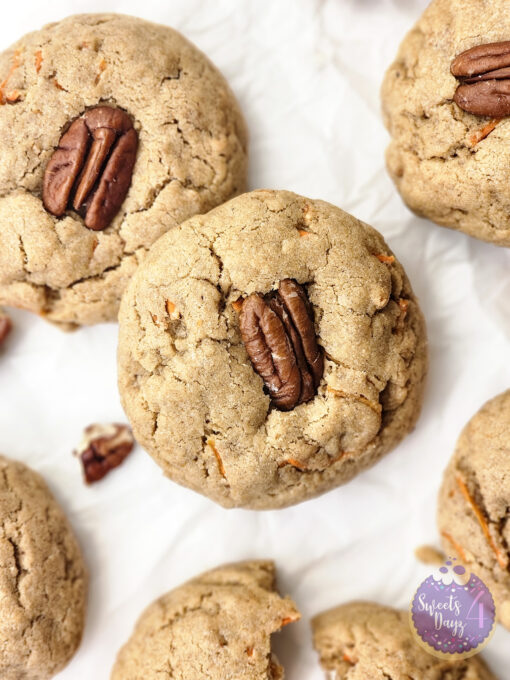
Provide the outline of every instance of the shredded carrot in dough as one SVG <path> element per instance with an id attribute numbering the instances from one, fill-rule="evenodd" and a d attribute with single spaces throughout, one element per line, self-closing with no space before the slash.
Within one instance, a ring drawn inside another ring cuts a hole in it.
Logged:
<path id="1" fill-rule="evenodd" d="M 391 263 L 395 262 L 395 258 L 393 255 L 377 254 L 374 256 L 380 261 L 384 263 Z"/>
<path id="2" fill-rule="evenodd" d="M 310 471 L 314 471 L 313 469 L 307 466 L 303 463 L 293 458 L 288 458 L 278 464 L 278 469 L 289 465 L 303 472 Z M 325 468 L 317 468 L 315 471 L 319 472 L 329 467 L 334 464 L 340 460 L 345 456 L 350 454 L 347 452 L 343 452 L 336 457 L 331 459 L 328 463 Z"/>
<path id="3" fill-rule="evenodd" d="M 495 554 L 500 567 L 505 570 L 507 566 L 505 559 L 495 542 L 490 532 L 488 524 L 481 510 L 470 493 L 463 479 L 457 474 L 456 481 L 462 494 L 471 507 L 477 519 L 488 542 Z"/>
<path id="4" fill-rule="evenodd" d="M 20 66 L 20 51 L 18 48 L 14 53 L 11 60 L 11 66 L 9 71 L 6 77 L 0 84 L 0 104 L 2 105 L 6 103 L 6 101 L 14 101 L 10 98 L 12 95 L 12 93 L 6 97 L 5 90 L 7 86 L 9 81 L 18 67 Z"/>
<path id="5" fill-rule="evenodd" d="M 327 390 L 336 396 L 360 402 L 372 409 L 376 414 L 380 415 L 382 411 L 382 405 L 378 403 L 373 402 L 362 396 L 354 395 L 346 393 L 341 390 L 335 389 L 328 385 Z"/>
<path id="6" fill-rule="evenodd" d="M 289 458 L 284 461 L 280 463 L 278 467 L 282 467 L 286 465 L 290 465 L 298 469 L 303 471 L 309 468 L 298 460 L 291 458 Z"/>
<path id="7" fill-rule="evenodd" d="M 238 313 L 240 312 L 244 301 L 242 297 L 241 297 L 231 303 L 235 311 Z"/>
<path id="8" fill-rule="evenodd" d="M 213 440 L 208 438 L 207 443 L 210 447 L 215 455 L 220 473 L 225 479 L 226 477 L 225 469 L 223 463 L 223 462 Z"/>
<path id="9" fill-rule="evenodd" d="M 104 58 L 102 58 L 100 63 L 99 66 L 99 71 L 96 77 L 95 82 L 96 86 L 98 84 L 102 74 L 105 71 L 106 67 L 106 62 Z"/>
<path id="10" fill-rule="evenodd" d="M 467 563 L 467 558 L 464 550 L 453 538 L 449 533 L 443 531 L 441 534 L 453 547 L 462 560 Z"/>
<path id="11" fill-rule="evenodd" d="M 283 627 L 289 624 L 297 621 L 300 620 L 301 616 L 302 615 L 298 614 L 294 616 L 289 616 L 284 618 L 281 623 L 281 627 Z"/>
<path id="12" fill-rule="evenodd" d="M 41 50 L 38 50 L 35 54 L 35 65 L 36 73 L 39 73 L 42 65 L 43 59 Z"/>
<path id="13" fill-rule="evenodd" d="M 495 118 L 488 122 L 484 127 L 479 130 L 475 132 L 470 136 L 469 141 L 471 148 L 475 146 L 484 139 L 495 129 L 502 119 Z"/>

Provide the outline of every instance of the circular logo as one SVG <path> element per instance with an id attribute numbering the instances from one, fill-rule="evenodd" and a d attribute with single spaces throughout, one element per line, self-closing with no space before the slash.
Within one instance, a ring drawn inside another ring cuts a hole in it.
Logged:
<path id="1" fill-rule="evenodd" d="M 417 590 L 410 607 L 410 618 L 411 628 L 418 642 L 430 653 L 441 658 L 467 658 L 480 652 L 489 641 L 495 629 L 496 617 L 496 608 L 491 592 L 479 577 L 471 573 L 454 558 L 449 558 L 447 562 L 424 581 Z"/>

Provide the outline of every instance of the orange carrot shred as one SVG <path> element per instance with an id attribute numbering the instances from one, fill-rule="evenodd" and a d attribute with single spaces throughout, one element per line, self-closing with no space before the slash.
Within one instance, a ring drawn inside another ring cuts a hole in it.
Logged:
<path id="1" fill-rule="evenodd" d="M 295 616 L 289 616 L 284 618 L 281 623 L 281 627 L 283 627 L 291 623 L 298 621 L 301 617 L 299 614 Z"/>
<path id="2" fill-rule="evenodd" d="M 342 660 L 352 665 L 355 665 L 356 662 L 353 660 L 351 656 L 349 656 L 347 652 L 344 652 L 343 655 Z"/>
<path id="3" fill-rule="evenodd" d="M 356 395 L 348 394 L 341 390 L 335 389 L 330 386 L 327 387 L 327 391 L 339 397 L 343 397 L 351 400 L 358 401 L 364 404 L 370 408 L 379 415 L 381 414 L 382 410 L 382 405 L 371 401 L 365 397 Z"/>
<path id="4" fill-rule="evenodd" d="M 299 236 L 301 237 L 305 237 L 309 235 L 310 233 L 309 231 L 301 229 L 298 229 Z"/>
<path id="5" fill-rule="evenodd" d="M 282 467 L 286 465 L 290 465 L 302 471 L 307 469 L 307 466 L 302 463 L 299 461 L 293 458 L 289 458 L 279 464 L 279 467 Z"/>
<path id="6" fill-rule="evenodd" d="M 395 262 L 395 258 L 393 255 L 377 254 L 375 256 L 380 262 L 385 263 L 391 263 Z"/>
<path id="7" fill-rule="evenodd" d="M 102 74 L 106 68 L 106 62 L 104 58 L 102 58 L 100 63 L 99 66 L 99 71 L 96 77 L 95 82 L 96 86 L 98 84 Z"/>
<path id="8" fill-rule="evenodd" d="M 278 469 L 289 465 L 303 472 L 310 471 L 311 469 L 303 463 L 293 458 L 289 458 L 282 461 L 278 464 Z M 344 456 L 349 455 L 349 452 L 343 451 L 336 457 L 330 459 L 326 467 L 329 467 L 337 462 L 343 458 Z"/>
<path id="9" fill-rule="evenodd" d="M 43 59 L 41 50 L 37 50 L 35 54 L 35 65 L 36 73 L 39 73 L 42 65 Z"/>
<path id="10" fill-rule="evenodd" d="M 456 481 L 462 494 L 471 507 L 489 544 L 496 556 L 498 563 L 502 569 L 506 570 L 507 565 L 505 560 L 494 540 L 490 532 L 488 524 L 481 510 L 470 493 L 463 479 L 457 474 Z"/>
<path id="11" fill-rule="evenodd" d="M 175 310 L 176 308 L 176 306 L 172 301 L 168 300 L 166 300 L 165 305 L 167 312 L 170 316 Z"/>
<path id="12" fill-rule="evenodd" d="M 484 139 L 495 129 L 502 119 L 496 118 L 488 122 L 484 127 L 477 131 L 473 133 L 469 138 L 469 142 L 472 148 L 475 146 Z"/>
<path id="13" fill-rule="evenodd" d="M 11 60 L 11 66 L 9 71 L 6 77 L 0 84 L 0 104 L 5 104 L 6 100 L 11 101 L 6 98 L 4 93 L 7 85 L 9 81 L 13 75 L 15 71 L 20 65 L 19 54 L 20 56 L 20 51 L 18 48 L 14 53 Z"/>
<path id="14" fill-rule="evenodd" d="M 220 473 L 225 479 L 226 477 L 225 469 L 223 463 L 223 462 L 219 453 L 212 439 L 207 439 L 207 443 L 210 447 L 215 455 Z"/>
<path id="15" fill-rule="evenodd" d="M 453 547 L 464 562 L 468 563 L 467 557 L 464 550 L 461 545 L 457 543 L 449 533 L 442 531 L 441 534 Z"/>
<path id="16" fill-rule="evenodd" d="M 241 297 L 231 303 L 235 311 L 238 313 L 240 312 L 244 301 L 242 297 Z"/>

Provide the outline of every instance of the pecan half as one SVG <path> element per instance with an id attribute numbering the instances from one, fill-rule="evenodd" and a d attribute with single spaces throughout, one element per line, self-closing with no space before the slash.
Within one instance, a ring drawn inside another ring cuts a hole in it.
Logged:
<path id="1" fill-rule="evenodd" d="M 451 72 L 461 83 L 454 94 L 454 100 L 460 108 L 472 114 L 497 118 L 502 118 L 510 115 L 510 41 L 505 41 L 476 46 L 458 55 L 451 64 Z"/>
<path id="2" fill-rule="evenodd" d="M 254 369 L 261 376 L 270 395 L 273 404 L 281 410 L 291 410 L 297 405 L 313 399 L 322 378 L 324 367 L 323 353 L 317 342 L 314 324 L 313 310 L 304 290 L 295 280 L 285 279 L 280 282 L 278 291 L 264 296 L 257 293 L 252 294 L 243 301 L 239 317 L 241 335 Z"/>
<path id="3" fill-rule="evenodd" d="M 111 470 L 120 465 L 133 449 L 134 439 L 130 428 L 126 425 L 113 423 L 104 425 L 96 424 L 89 426 L 84 430 L 83 439 L 76 452 L 82 462 L 84 478 L 87 484 L 93 483 L 100 480 Z"/>
<path id="4" fill-rule="evenodd" d="M 106 229 L 116 215 L 129 190 L 138 146 L 138 136 L 129 115 L 122 110 L 106 106 L 99 106 L 86 111 L 84 115 L 74 121 L 63 135 L 45 170 L 42 195 L 45 208 L 54 215 L 61 217 L 69 207 L 84 215 L 85 226 L 94 230 Z"/>

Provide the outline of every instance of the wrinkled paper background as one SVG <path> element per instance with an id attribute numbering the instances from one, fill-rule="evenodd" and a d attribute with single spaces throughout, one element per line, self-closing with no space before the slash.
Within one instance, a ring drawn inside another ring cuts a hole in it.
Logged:
<path id="1" fill-rule="evenodd" d="M 27 313 L 13 312 L 16 327 L 0 360 L 0 451 L 26 462 L 42 473 L 66 510 L 81 541 L 91 573 L 90 604 L 84 640 L 77 656 L 59 678 L 67 680 L 107 679 L 117 650 L 125 642 L 141 610 L 157 596 L 201 571 L 227 561 L 253 557 L 273 557 L 278 564 L 280 589 L 293 595 L 303 614 L 303 620 L 275 637 L 275 647 L 290 680 L 318 680 L 323 677 L 310 641 L 309 616 L 352 598 L 367 598 L 406 608 L 418 584 L 430 571 L 412 555 L 417 545 L 436 542 L 435 503 L 440 478 L 462 426 L 484 401 L 507 387 L 510 351 L 510 252 L 481 243 L 414 217 L 403 205 L 384 169 L 384 152 L 388 139 L 380 117 L 379 89 L 384 70 L 394 57 L 401 38 L 428 3 L 424 0 L 172 0 L 167 2 L 124 0 L 79 0 L 43 3 L 29 0 L 4 5 L 0 33 L 2 50 L 24 33 L 75 12 L 114 11 L 141 16 L 176 27 L 205 51 L 226 75 L 241 103 L 251 131 L 250 187 L 284 188 L 335 203 L 380 230 L 405 266 L 427 317 L 432 363 L 423 413 L 415 432 L 394 452 L 346 486 L 294 508 L 272 512 L 227 511 L 163 478 L 158 467 L 139 447 L 123 466 L 91 489 L 83 485 L 78 461 L 71 455 L 85 425 L 98 421 L 124 420 L 116 389 L 116 326 L 106 325 L 65 334 Z M 509 678 L 510 634 L 499 628 L 485 655 L 502 678 Z"/>

